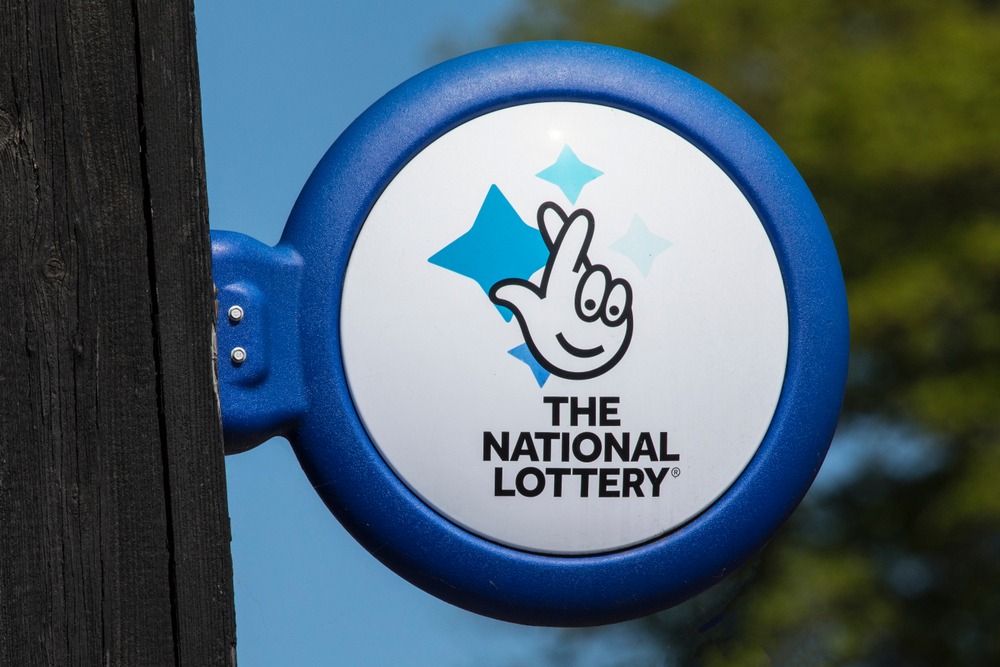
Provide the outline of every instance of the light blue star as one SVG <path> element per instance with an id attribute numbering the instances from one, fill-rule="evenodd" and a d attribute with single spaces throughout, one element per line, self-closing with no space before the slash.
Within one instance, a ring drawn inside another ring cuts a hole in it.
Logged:
<path id="1" fill-rule="evenodd" d="M 473 279 L 488 294 L 491 287 L 500 280 L 511 278 L 527 279 L 547 263 L 549 252 L 538 229 L 526 225 L 496 185 L 492 185 L 470 230 L 427 260 L 433 264 Z M 496 306 L 506 321 L 510 321 L 513 315 L 509 309 Z"/>
<path id="2" fill-rule="evenodd" d="M 567 143 L 563 148 L 556 162 L 551 166 L 535 175 L 558 186 L 569 200 L 571 204 L 575 204 L 584 186 L 604 173 L 580 161 Z"/>
<path id="3" fill-rule="evenodd" d="M 610 245 L 611 249 L 631 259 L 644 277 L 648 277 L 654 259 L 665 250 L 671 247 L 672 243 L 652 233 L 636 213 L 626 234 Z"/>
<path id="4" fill-rule="evenodd" d="M 539 387 L 543 387 L 550 375 L 550 373 L 541 366 L 534 357 L 526 344 L 522 344 L 508 351 L 508 353 L 526 364 L 530 369 Z"/>

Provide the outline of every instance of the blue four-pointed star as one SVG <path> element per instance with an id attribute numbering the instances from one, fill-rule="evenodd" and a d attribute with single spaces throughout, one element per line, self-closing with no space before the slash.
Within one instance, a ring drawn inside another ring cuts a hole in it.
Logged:
<path id="1" fill-rule="evenodd" d="M 470 230 L 427 260 L 433 264 L 473 279 L 488 294 L 491 287 L 500 280 L 512 278 L 527 279 L 547 263 L 549 252 L 538 230 L 525 224 L 496 185 L 492 185 Z M 513 315 L 509 309 L 497 305 L 499 311 L 506 321 L 510 321 Z"/>
<path id="2" fill-rule="evenodd" d="M 604 173 L 580 161 L 567 143 L 563 148 L 557 160 L 553 165 L 538 173 L 537 177 L 557 185 L 563 192 L 569 200 L 571 204 L 575 204 L 584 186 Z"/>
<path id="3" fill-rule="evenodd" d="M 611 249 L 631 259 L 644 277 L 648 277 L 652 265 L 655 258 L 674 244 L 651 232 L 636 213 L 633 218 L 629 229 L 625 235 L 610 245 Z"/>
<path id="4" fill-rule="evenodd" d="M 548 371 L 542 367 L 534 357 L 526 344 L 522 344 L 508 351 L 509 354 L 527 365 L 531 371 L 539 387 L 543 387 L 550 375 Z"/>

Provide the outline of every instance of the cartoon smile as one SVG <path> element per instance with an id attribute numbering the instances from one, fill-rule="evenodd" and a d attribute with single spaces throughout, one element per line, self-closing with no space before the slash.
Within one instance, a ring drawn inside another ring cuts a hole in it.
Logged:
<path id="1" fill-rule="evenodd" d="M 603 344 L 596 347 L 587 349 L 581 349 L 574 346 L 566 340 L 562 332 L 561 332 L 556 335 L 556 339 L 563 348 L 565 350 L 574 356 L 581 358 L 590 358 L 601 354 L 604 350 Z"/>

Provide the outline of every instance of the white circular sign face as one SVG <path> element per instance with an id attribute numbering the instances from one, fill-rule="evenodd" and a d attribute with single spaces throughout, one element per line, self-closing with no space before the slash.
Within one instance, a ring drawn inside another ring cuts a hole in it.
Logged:
<path id="1" fill-rule="evenodd" d="M 361 421 L 386 462 L 413 492 L 447 519 L 494 542 L 540 553 L 585 554 L 616 550 L 653 539 L 691 520 L 725 492 L 751 460 L 769 427 L 782 387 L 788 347 L 787 303 L 777 260 L 762 224 L 739 188 L 710 158 L 671 130 L 634 114 L 594 104 L 553 102 L 510 107 L 475 118 L 440 137 L 412 159 L 386 187 L 361 229 L 348 263 L 342 296 L 340 331 L 346 378 Z"/>

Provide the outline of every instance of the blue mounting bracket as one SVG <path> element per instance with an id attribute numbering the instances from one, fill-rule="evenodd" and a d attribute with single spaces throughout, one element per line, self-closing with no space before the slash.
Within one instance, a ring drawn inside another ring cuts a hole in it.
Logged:
<path id="1" fill-rule="evenodd" d="M 303 259 L 289 246 L 270 247 L 246 235 L 224 231 L 212 231 L 213 275 L 218 290 L 219 314 L 217 332 L 219 388 L 226 453 L 232 454 L 246 451 L 272 437 L 288 434 L 307 407 L 302 370 L 302 348 L 298 326 L 298 299 L 302 279 Z M 234 350 L 243 350 L 243 355 L 233 354 Z"/>

